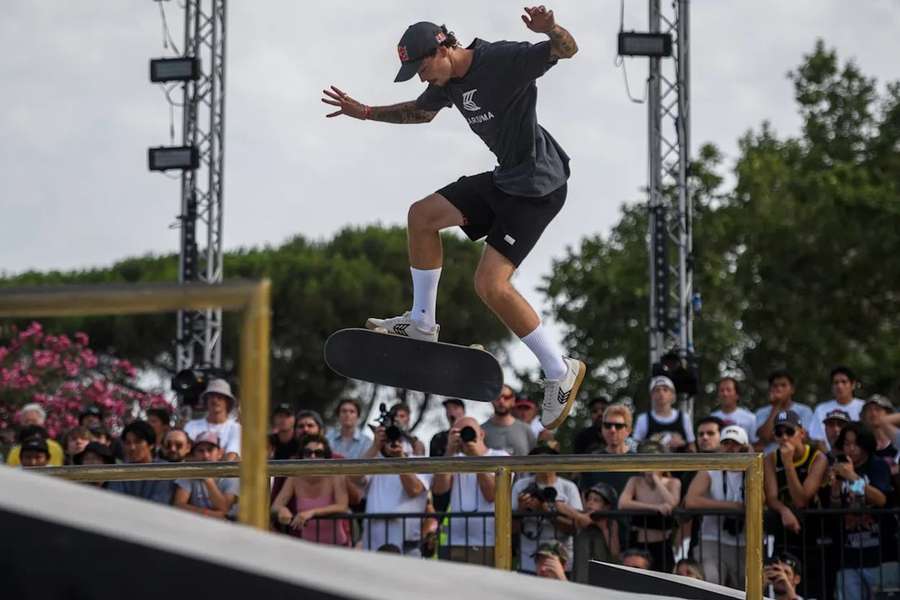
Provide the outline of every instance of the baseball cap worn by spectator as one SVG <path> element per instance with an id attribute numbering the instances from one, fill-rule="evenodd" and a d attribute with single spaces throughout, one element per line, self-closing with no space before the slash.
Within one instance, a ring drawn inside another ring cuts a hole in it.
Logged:
<path id="1" fill-rule="evenodd" d="M 803 428 L 802 420 L 796 411 L 790 410 L 786 410 L 778 413 L 775 420 L 774 426 L 777 427 L 783 425 L 790 426 L 796 428 Z"/>
<path id="2" fill-rule="evenodd" d="M 201 444 L 208 444 L 218 448 L 220 447 L 219 438 L 218 434 L 213 431 L 204 431 L 197 435 L 193 443 L 193 447 L 195 448 Z"/>
<path id="3" fill-rule="evenodd" d="M 829 421 L 839 421 L 849 423 L 852 421 L 848 412 L 839 409 L 835 409 L 828 412 L 823 420 L 823 423 L 827 423 Z"/>
<path id="4" fill-rule="evenodd" d="M 889 399 L 881 395 L 877 394 L 873 395 L 864 403 L 863 410 L 872 403 L 886 410 L 890 413 L 895 412 L 895 408 Z"/>
<path id="5" fill-rule="evenodd" d="M 529 397 L 525 396 L 519 396 L 514 404 L 517 406 L 526 406 L 537 407 L 537 404 L 535 400 Z"/>
<path id="6" fill-rule="evenodd" d="M 614 487 L 604 482 L 600 482 L 591 486 L 588 490 L 589 493 L 595 493 L 601 497 L 613 508 L 617 506 L 618 502 L 618 495 Z"/>
<path id="7" fill-rule="evenodd" d="M 30 437 L 22 442 L 21 447 L 20 454 L 30 451 L 33 452 L 42 452 L 49 458 L 50 454 L 49 447 L 45 439 L 38 437 Z"/>
<path id="8" fill-rule="evenodd" d="M 675 386 L 672 380 L 668 377 L 663 375 L 659 375 L 652 378 L 650 382 L 649 389 L 651 392 L 657 387 L 662 386 L 667 387 L 674 391 L 675 390 Z"/>
<path id="9" fill-rule="evenodd" d="M 276 406 L 272 414 L 273 417 L 277 415 L 293 416 L 294 412 L 292 406 L 286 403 L 283 403 Z"/>
<path id="10" fill-rule="evenodd" d="M 442 405 L 446 407 L 449 404 L 453 404 L 464 408 L 465 407 L 464 403 L 461 399 L 455 398 L 446 398 L 442 403 Z"/>
<path id="11" fill-rule="evenodd" d="M 441 27 L 433 23 L 427 22 L 418 22 L 408 27 L 398 43 L 398 53 L 401 63 L 401 67 L 396 76 L 394 82 L 400 82 L 407 81 L 416 75 L 421 65 L 422 61 L 446 39 L 446 35 Z"/>
<path id="12" fill-rule="evenodd" d="M 73 461 L 75 465 L 83 465 L 86 454 L 93 454 L 101 458 L 104 464 L 115 464 L 115 459 L 110 448 L 107 446 L 98 442 L 89 442 L 87 446 L 78 454 L 73 457 Z"/>
<path id="13" fill-rule="evenodd" d="M 747 432 L 741 427 L 737 425 L 730 425 L 723 429 L 719 440 L 722 442 L 729 440 L 733 441 L 743 446 L 749 445 L 749 438 Z"/>
<path id="14" fill-rule="evenodd" d="M 557 557 L 563 565 L 566 565 L 568 560 L 568 552 L 564 545 L 558 541 L 554 541 L 544 542 L 539 545 L 537 550 L 532 554 L 532 558 L 536 558 L 540 556 L 553 557 Z"/>

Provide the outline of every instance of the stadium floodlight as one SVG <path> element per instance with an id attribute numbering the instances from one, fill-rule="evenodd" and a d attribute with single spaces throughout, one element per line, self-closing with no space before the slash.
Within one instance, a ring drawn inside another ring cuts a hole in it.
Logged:
<path id="1" fill-rule="evenodd" d="M 163 83 L 173 81 L 187 81 L 200 79 L 201 73 L 201 62 L 199 58 L 195 57 L 180 57 L 178 58 L 163 58 L 150 60 L 150 80 L 154 83 Z"/>
<path id="2" fill-rule="evenodd" d="M 172 146 L 168 147 L 157 147 L 149 148 L 148 153 L 149 170 L 154 171 L 164 171 L 172 169 L 189 170 L 197 169 L 199 166 L 199 153 L 197 148 L 193 146 Z"/>
<path id="3" fill-rule="evenodd" d="M 671 56 L 673 43 L 671 34 L 667 33 L 652 33 L 628 32 L 620 31 L 618 35 L 618 55 L 625 56 L 666 57 Z"/>

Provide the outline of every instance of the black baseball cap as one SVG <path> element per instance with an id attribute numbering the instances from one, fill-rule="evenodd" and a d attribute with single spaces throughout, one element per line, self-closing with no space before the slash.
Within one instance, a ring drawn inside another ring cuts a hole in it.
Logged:
<path id="1" fill-rule="evenodd" d="M 446 35 L 441 27 L 431 22 L 418 22 L 408 27 L 398 43 L 398 53 L 401 63 L 401 67 L 394 81 L 401 82 L 411 79 L 417 72 L 423 60 L 446 39 Z"/>
<path id="2" fill-rule="evenodd" d="M 273 416 L 281 414 L 281 415 L 294 416 L 294 410 L 291 404 L 283 403 L 276 406 L 272 414 Z"/>
<path id="3" fill-rule="evenodd" d="M 449 404 L 454 404 L 464 408 L 465 406 L 464 402 L 461 399 L 457 398 L 452 398 L 452 397 L 444 400 L 442 403 L 443 406 L 447 406 Z"/>
<path id="4" fill-rule="evenodd" d="M 115 464 L 115 459 L 111 449 L 106 445 L 96 442 L 90 442 L 81 452 L 73 457 L 73 461 L 75 465 L 83 465 L 84 458 L 89 453 L 99 456 L 105 464 Z"/>
<path id="5" fill-rule="evenodd" d="M 94 404 L 83 409 L 79 415 L 79 420 L 87 416 L 94 416 L 102 418 L 102 412 L 100 408 Z"/>
<path id="6" fill-rule="evenodd" d="M 48 445 L 45 439 L 38 437 L 30 437 L 21 444 L 20 453 L 27 451 L 35 451 L 43 453 L 49 457 L 50 454 Z"/>
<path id="7" fill-rule="evenodd" d="M 786 410 L 778 413 L 773 426 L 788 425 L 798 428 L 802 428 L 803 426 L 800 416 L 794 410 Z"/>

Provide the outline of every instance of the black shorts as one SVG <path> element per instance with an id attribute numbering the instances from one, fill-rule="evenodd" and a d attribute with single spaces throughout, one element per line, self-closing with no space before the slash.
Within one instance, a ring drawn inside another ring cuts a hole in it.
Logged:
<path id="1" fill-rule="evenodd" d="M 544 230 L 564 205 L 567 191 L 566 184 L 547 195 L 540 197 L 515 196 L 505 193 L 494 185 L 491 171 L 471 176 L 466 176 L 438 190 L 437 193 L 448 199 L 465 217 L 465 223 L 461 228 L 472 241 L 487 237 L 486 242 L 518 267 L 536 244 Z"/>

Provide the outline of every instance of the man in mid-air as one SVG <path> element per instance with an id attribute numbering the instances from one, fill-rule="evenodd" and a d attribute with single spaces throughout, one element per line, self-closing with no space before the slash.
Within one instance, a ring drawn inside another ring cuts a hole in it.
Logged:
<path id="1" fill-rule="evenodd" d="M 526 9 L 522 19 L 530 31 L 547 34 L 549 40 L 538 43 L 476 40 L 465 49 L 446 27 L 423 21 L 408 27 L 397 46 L 401 67 L 394 82 L 407 81 L 416 75 L 429 86 L 416 100 L 388 106 L 370 106 L 360 103 L 336 87 L 324 91 L 323 102 L 339 108 L 326 116 L 344 115 L 358 119 L 403 124 L 430 122 L 442 108 L 455 106 L 473 130 L 497 156 L 498 166 L 492 171 L 465 176 L 412 204 L 408 214 L 408 240 L 414 295 L 411 310 L 395 318 L 368 318 L 367 327 L 418 339 L 437 341 L 440 328 L 436 321 L 436 297 L 442 265 L 441 229 L 459 225 L 472 241 L 486 237 L 486 247 L 475 274 L 475 289 L 479 296 L 539 359 L 545 378 L 541 423 L 550 430 L 562 424 L 571 410 L 587 369 L 582 361 L 564 356 L 560 347 L 541 323 L 541 318 L 513 286 L 510 279 L 565 202 L 570 159 L 553 137 L 538 124 L 536 116 L 537 87 L 534 81 L 561 59 L 573 57 L 578 48 L 571 34 L 556 23 L 553 12 L 541 6 Z"/>

